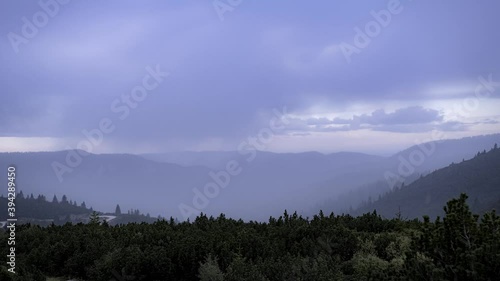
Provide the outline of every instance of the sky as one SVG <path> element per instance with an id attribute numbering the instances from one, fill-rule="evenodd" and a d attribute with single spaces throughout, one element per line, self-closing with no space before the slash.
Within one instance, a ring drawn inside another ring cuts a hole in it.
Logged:
<path id="1" fill-rule="evenodd" d="M 87 139 L 87 150 L 96 153 L 141 153 L 192 150 L 237 150 L 239 145 L 251 138 L 260 139 L 263 150 L 282 152 L 318 151 L 322 152 L 355 151 L 384 155 L 433 138 L 438 132 L 447 139 L 500 132 L 500 31 L 499 2 L 495 0 L 473 1 L 460 0 L 432 1 L 391 0 L 357 1 L 259 1 L 237 0 L 195 1 L 117 1 L 42 0 L 38 1 L 3 1 L 0 13 L 0 84 L 0 151 L 48 151 L 78 148 Z M 278 126 L 269 125 L 276 119 L 276 112 L 281 112 Z"/>

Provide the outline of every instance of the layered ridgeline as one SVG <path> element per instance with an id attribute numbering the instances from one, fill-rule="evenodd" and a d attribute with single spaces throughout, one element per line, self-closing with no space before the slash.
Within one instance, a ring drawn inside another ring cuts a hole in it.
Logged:
<path id="1" fill-rule="evenodd" d="M 407 184 L 422 174 L 471 157 L 480 150 L 492 147 L 495 142 L 500 143 L 500 134 L 452 140 L 445 140 L 415 146 L 389 157 L 383 157 L 351 152 L 324 154 L 316 152 L 292 153 L 274 153 L 258 151 L 250 146 L 239 152 L 189 152 L 140 156 L 123 154 L 87 154 L 81 151 L 42 152 L 36 153 L 0 153 L 0 167 L 16 164 L 18 187 L 26 193 L 42 194 L 50 198 L 55 194 L 65 194 L 69 197 L 84 201 L 98 210 L 112 213 L 117 202 L 125 209 L 138 208 L 145 213 L 186 220 L 185 213 L 192 219 L 201 212 L 211 215 L 226 214 L 231 217 L 264 221 L 271 215 L 278 216 L 284 209 L 301 211 L 308 210 L 330 198 L 337 201 L 327 205 L 319 206 L 309 214 L 317 213 L 321 209 L 331 211 L 347 210 L 351 206 L 355 208 L 370 196 L 374 198 L 390 189 L 385 179 L 385 172 L 396 173 L 403 160 L 407 162 L 412 152 L 424 150 L 425 160 L 421 165 L 414 166 L 411 174 L 405 175 L 403 179 Z M 227 164 L 232 164 L 233 173 L 229 176 Z M 5 195 L 6 190 L 0 192 Z M 380 181 L 377 185 L 371 184 Z"/>
<path id="2" fill-rule="evenodd" d="M 428 138 L 435 141 L 417 140 L 417 144 L 388 157 L 380 157 L 358 153 L 347 152 L 324 154 L 314 152 L 300 153 L 283 153 L 255 152 L 256 156 L 254 160 L 246 166 L 244 172 L 237 178 L 245 190 L 251 190 L 252 196 L 263 197 L 278 194 L 278 199 L 271 204 L 283 208 L 299 210 L 302 214 L 311 216 L 321 209 L 336 212 L 348 211 L 350 207 L 356 208 L 364 201 L 374 198 L 392 189 L 394 185 L 399 185 L 403 182 L 408 184 L 417 179 L 423 174 L 427 174 L 435 170 L 446 166 L 452 162 L 456 162 L 473 157 L 477 152 L 491 147 L 496 143 L 500 143 L 500 134 L 470 137 L 459 139 L 445 139 L 444 135 L 437 134 Z M 155 161 L 181 165 L 186 167 L 203 166 L 215 170 L 221 169 L 230 161 L 235 159 L 239 161 L 251 155 L 253 151 L 230 152 L 179 152 L 141 155 L 146 158 Z M 416 153 L 422 153 L 424 160 L 416 165 L 411 164 L 410 158 Z M 246 205 L 263 207 L 260 201 L 253 203 L 251 195 L 246 201 Z M 408 169 L 408 162 L 410 162 L 408 173 L 400 175 L 398 171 L 402 165 Z M 231 215 L 231 210 L 227 208 L 227 213 Z M 394 180 L 394 174 L 399 178 Z M 233 185 L 234 189 L 240 188 Z"/>
<path id="3" fill-rule="evenodd" d="M 75 198 L 80 202 L 85 201 L 87 205 L 104 212 L 114 212 L 117 202 L 125 210 L 138 208 L 145 213 L 155 214 L 152 216 L 172 214 L 177 210 L 178 203 L 192 199 L 191 191 L 193 187 L 200 186 L 209 179 L 208 175 L 209 169 L 201 167 L 182 167 L 178 165 L 150 161 L 138 156 L 122 154 L 85 154 L 80 151 L 72 150 L 70 151 L 26 153 L 0 153 L 0 167 L 6 167 L 12 164 L 16 166 L 18 190 L 22 190 L 26 194 L 43 194 L 50 200 L 54 194 L 60 195 L 65 194 L 70 198 Z"/>
<path id="4" fill-rule="evenodd" d="M 314 152 L 300 153 L 282 153 L 256 152 L 255 160 L 246 167 L 244 173 L 240 177 L 242 183 L 250 185 L 255 195 L 281 193 L 279 199 L 273 205 L 289 201 L 288 205 L 281 205 L 282 208 L 300 210 L 302 214 L 311 216 L 321 209 L 325 211 L 344 212 L 358 208 L 363 201 L 370 201 L 404 183 L 409 184 L 421 176 L 448 165 L 453 162 L 458 162 L 464 159 L 470 159 L 479 151 L 490 148 L 496 143 L 500 143 L 500 134 L 469 137 L 458 139 L 445 139 L 444 135 L 437 134 L 429 137 L 435 141 L 417 140 L 417 144 L 388 157 L 380 157 L 358 153 L 347 152 L 326 154 L 322 154 Z M 245 159 L 252 151 L 230 152 L 178 152 L 141 155 L 146 158 L 155 161 L 181 165 L 186 167 L 203 166 L 214 170 L 221 169 L 231 159 Z M 414 159 L 422 156 L 416 164 Z M 292 201 L 293 195 L 299 200 Z"/>
<path id="5" fill-rule="evenodd" d="M 407 185 L 422 176 L 449 165 L 453 162 L 460 162 L 464 159 L 469 159 L 475 156 L 478 151 L 489 150 L 496 143 L 500 143 L 500 134 L 492 134 L 494 135 L 477 136 L 458 139 L 442 139 L 439 135 L 434 137 L 435 141 L 419 143 L 373 164 L 365 166 L 359 165 L 345 173 L 335 176 L 332 180 L 318 184 L 320 188 L 314 189 L 317 193 L 323 196 L 309 213 L 314 215 L 318 210 L 340 212 L 348 212 L 359 207 L 361 203 L 375 200 L 381 195 L 404 183 Z M 353 181 L 358 185 L 352 185 Z"/>
<path id="6" fill-rule="evenodd" d="M 459 163 L 453 163 L 447 167 L 440 169 L 420 178 L 409 185 L 402 185 L 373 202 L 368 202 L 353 213 L 358 214 L 375 210 L 383 216 L 388 217 L 402 216 L 404 218 L 420 218 L 425 214 L 433 217 L 444 215 L 443 207 L 444 203 L 462 193 L 467 193 L 469 197 L 469 204 L 474 212 L 483 213 L 493 209 L 500 210 L 500 150 L 496 144 L 491 150 L 478 152 L 475 157 L 469 160 L 464 160 Z"/>

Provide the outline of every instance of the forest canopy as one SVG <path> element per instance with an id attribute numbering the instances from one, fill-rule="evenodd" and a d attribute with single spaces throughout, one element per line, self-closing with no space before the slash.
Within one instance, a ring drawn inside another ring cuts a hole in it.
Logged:
<path id="1" fill-rule="evenodd" d="M 68 224 L 43 227 L 29 224 L 18 226 L 17 232 L 16 275 L 7 272 L 4 265 L 7 260 L 3 258 L 0 280 L 44 280 L 48 276 L 104 281 L 115 280 L 247 280 L 251 281 L 264 280 L 274 281 L 291 280 L 496 280 L 500 274 L 500 219 L 493 210 L 481 216 L 472 214 L 466 202 L 467 196 L 463 194 L 458 198 L 449 201 L 444 209 L 446 215 L 431 222 L 427 216 L 420 220 L 384 219 L 374 211 L 357 217 L 330 214 L 326 216 L 321 212 L 310 219 L 286 212 L 278 218 L 271 217 L 266 223 L 228 219 L 222 214 L 217 218 L 200 215 L 192 222 L 177 222 L 173 220 L 160 220 L 152 224 L 142 223 L 130 223 L 125 225 L 111 226 L 106 223 L 93 220 L 88 224 Z M 1 241 L 6 241 L 8 233 L 0 232 Z M 2 243 L 0 251 L 7 252 L 7 243 Z"/>

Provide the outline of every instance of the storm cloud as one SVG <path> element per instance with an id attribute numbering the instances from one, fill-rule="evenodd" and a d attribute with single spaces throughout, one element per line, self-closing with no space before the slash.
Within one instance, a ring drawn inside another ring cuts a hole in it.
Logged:
<path id="1" fill-rule="evenodd" d="M 322 1 L 309 4 L 299 1 L 276 3 L 244 1 L 220 19 L 211 2 L 187 1 L 182 3 L 121 1 L 91 2 L 72 1 L 58 5 L 58 11 L 25 43 L 12 43 L 12 33 L 23 37 L 26 21 L 33 23 L 38 12 L 54 8 L 55 1 L 5 1 L 0 11 L 1 57 L 0 82 L 3 87 L 0 106 L 0 137 L 36 138 L 41 137 L 63 139 L 70 146 L 82 137 L 82 130 L 96 129 L 103 118 L 111 118 L 117 129 L 107 136 L 104 151 L 111 147 L 132 148 L 139 151 L 146 146 L 154 150 L 213 149 L 233 149 L 244 138 L 262 128 L 273 109 L 286 106 L 295 119 L 285 131 L 289 136 L 314 137 L 314 132 L 341 132 L 364 129 L 405 133 L 438 130 L 462 132 L 473 129 L 479 134 L 498 129 L 498 123 L 475 123 L 479 117 L 497 122 L 500 118 L 491 105 L 498 105 L 498 90 L 493 92 L 474 114 L 455 119 L 448 115 L 453 103 L 473 95 L 479 76 L 492 76 L 495 83 L 500 82 L 500 70 L 498 1 L 443 1 L 439 2 L 401 1 L 404 8 L 368 45 L 348 63 L 338 46 L 343 42 L 352 42 L 356 35 L 355 27 L 362 28 L 373 19 L 371 12 L 385 9 L 388 1 L 366 1 L 361 3 Z M 147 66 L 157 66 L 171 74 L 123 119 L 111 108 L 114 101 L 130 94 L 135 87 L 141 85 Z M 295 148 L 309 151 L 313 147 Z"/>

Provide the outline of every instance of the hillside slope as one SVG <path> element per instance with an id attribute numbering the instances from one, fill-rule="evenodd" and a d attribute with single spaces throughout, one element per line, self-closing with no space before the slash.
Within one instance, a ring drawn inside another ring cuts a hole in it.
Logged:
<path id="1" fill-rule="evenodd" d="M 469 196 L 469 204 L 474 212 L 484 212 L 500 206 L 500 150 L 496 146 L 488 152 L 485 151 L 480 153 L 471 159 L 457 164 L 453 163 L 447 167 L 438 170 L 426 176 L 419 179 L 407 186 L 396 188 L 375 202 L 365 204 L 354 213 L 357 214 L 368 212 L 375 210 L 384 217 L 393 217 L 399 213 L 405 218 L 419 218 L 423 215 L 426 214 L 432 217 L 443 215 L 443 211 L 442 206 L 450 199 L 457 196 L 461 193 L 467 193 Z"/>
<path id="2" fill-rule="evenodd" d="M 83 158 L 80 165 L 76 165 L 71 171 L 64 174 L 63 181 L 60 182 L 53 168 L 53 163 L 57 162 L 63 165 L 67 164 L 66 158 L 70 151 L 62 151 L 58 152 L 10 153 L 0 153 L 0 167 L 6 167 L 11 164 L 16 165 L 17 179 L 18 188 L 26 193 L 43 194 L 50 200 L 54 194 L 65 194 L 70 198 L 76 198 L 80 201 L 84 201 L 98 210 L 105 212 L 113 211 L 116 203 L 120 202 L 123 209 L 137 208 L 155 215 L 159 214 L 177 217 L 179 216 L 177 207 L 180 202 L 191 200 L 193 187 L 202 186 L 210 179 L 208 175 L 209 170 L 203 167 L 182 167 L 177 165 L 146 160 L 139 156 L 122 154 L 90 154 Z M 0 194 L 6 194 L 4 190 Z"/>
<path id="3" fill-rule="evenodd" d="M 16 211 L 15 216 L 18 224 L 23 224 L 27 223 L 45 226 L 52 224 L 61 225 L 68 222 L 77 223 L 89 223 L 91 214 L 94 212 L 93 207 L 87 208 L 85 202 L 77 205 L 76 201 L 68 200 L 63 196 L 61 201 L 55 200 L 48 201 L 46 197 L 42 195 L 34 196 L 33 195 L 24 197 L 22 193 L 16 195 L 15 203 Z M 110 225 L 124 224 L 132 222 L 143 222 L 152 223 L 158 220 L 156 218 L 152 218 L 148 215 L 141 214 L 139 210 L 130 210 L 123 214 L 97 212 L 103 220 L 106 216 Z M 0 194 L 0 206 L 7 211 L 8 199 Z M 10 218 L 7 212 L 0 212 L 0 225 Z"/>

